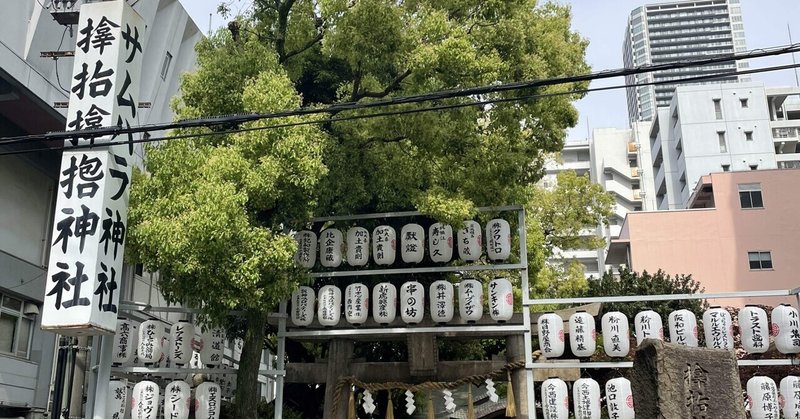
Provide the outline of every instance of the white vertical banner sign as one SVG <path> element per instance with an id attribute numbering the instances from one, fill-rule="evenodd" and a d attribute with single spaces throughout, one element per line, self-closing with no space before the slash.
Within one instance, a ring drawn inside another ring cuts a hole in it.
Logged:
<path id="1" fill-rule="evenodd" d="M 112 380 L 109 384 L 109 390 L 108 394 L 109 400 L 106 406 L 106 418 L 113 419 L 124 419 L 128 401 L 128 395 L 127 380 Z"/>
<path id="2" fill-rule="evenodd" d="M 127 225 L 127 213 L 133 156 L 133 144 L 124 144 L 132 135 L 112 139 L 122 145 L 104 148 L 63 152 L 59 177 L 53 231 L 42 315 L 42 329 L 70 335 L 85 334 L 111 334 L 115 332 Z M 135 124 L 138 100 L 142 53 L 142 42 L 145 31 L 144 20 L 124 1 L 109 1 L 85 4 L 81 6 L 66 130 L 90 129 L 115 125 L 127 127 Z M 64 146 L 89 144 L 96 141 L 71 139 Z M 112 138 L 101 138 L 96 142 L 106 142 Z"/>
<path id="3" fill-rule="evenodd" d="M 164 419 L 188 419 L 191 400 L 191 389 L 188 383 L 181 381 L 174 381 L 166 385 L 164 392 Z"/>

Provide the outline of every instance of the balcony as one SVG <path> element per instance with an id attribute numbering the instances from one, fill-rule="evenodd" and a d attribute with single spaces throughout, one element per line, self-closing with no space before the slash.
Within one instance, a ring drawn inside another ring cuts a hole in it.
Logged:
<path id="1" fill-rule="evenodd" d="M 628 154 L 635 154 L 637 153 L 639 148 L 639 144 L 635 142 L 629 142 L 627 146 Z"/>
<path id="2" fill-rule="evenodd" d="M 641 171 L 639 168 L 635 167 L 634 167 L 632 168 L 631 169 L 631 177 L 634 178 L 639 178 L 641 175 Z"/>

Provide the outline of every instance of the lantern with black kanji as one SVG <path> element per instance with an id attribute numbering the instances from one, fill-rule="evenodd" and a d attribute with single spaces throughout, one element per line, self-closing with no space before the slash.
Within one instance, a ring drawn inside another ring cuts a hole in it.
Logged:
<path id="1" fill-rule="evenodd" d="M 601 320 L 601 325 L 603 337 L 604 350 L 607 355 L 611 357 L 623 357 L 627 356 L 630 350 L 630 339 L 629 322 L 624 313 L 617 311 L 614 311 L 605 313 Z"/>
<path id="2" fill-rule="evenodd" d="M 414 264 L 422 262 L 424 256 L 425 238 L 425 230 L 420 224 L 405 224 L 401 230 L 401 256 L 404 263 L 414 263 Z"/>
<path id="3" fill-rule="evenodd" d="M 480 281 L 473 279 L 464 279 L 459 285 L 459 312 L 461 319 L 469 323 L 474 323 L 480 320 L 483 314 L 483 286 Z"/>
<path id="4" fill-rule="evenodd" d="M 131 404 L 132 408 L 131 417 L 138 419 L 156 419 L 158 415 L 160 403 L 160 390 L 157 384 L 151 381 L 144 380 L 136 384 L 133 389 L 131 397 Z"/>
<path id="5" fill-rule="evenodd" d="M 539 346 L 543 356 L 547 358 L 555 358 L 563 355 L 565 347 L 564 336 L 563 319 L 557 314 L 553 312 L 548 312 L 541 315 L 538 319 L 538 330 Z"/>
<path id="6" fill-rule="evenodd" d="M 112 363 L 125 363 L 131 361 L 133 358 L 135 346 L 135 342 L 138 342 L 138 327 L 137 322 L 124 318 L 118 318 L 113 342 Z"/>
<path id="7" fill-rule="evenodd" d="M 368 230 L 362 227 L 352 227 L 347 232 L 347 263 L 352 266 L 364 266 L 369 262 L 370 248 L 370 240 Z"/>
<path id="8" fill-rule="evenodd" d="M 224 350 L 226 339 L 226 335 L 224 329 L 219 327 L 211 327 L 213 328 L 208 328 L 201 333 L 201 344 L 199 353 L 201 362 L 207 366 L 214 367 L 221 365 L 224 357 Z"/>
<path id="9" fill-rule="evenodd" d="M 181 320 L 170 326 L 170 345 L 169 358 L 174 365 L 185 365 L 190 362 L 192 354 L 192 348 L 191 343 L 194 338 L 195 332 L 194 324 L 185 320 Z"/>
<path id="10" fill-rule="evenodd" d="M 771 378 L 764 376 L 756 376 L 749 379 L 746 386 L 748 402 L 750 406 L 750 414 L 752 419 L 775 419 L 780 417 L 780 411 L 777 388 L 775 383 Z"/>
<path id="11" fill-rule="evenodd" d="M 218 419 L 219 417 L 222 404 L 222 394 L 220 386 L 218 384 L 211 382 L 204 382 L 197 386 L 195 390 L 195 399 L 196 417 L 206 419 Z"/>
<path id="12" fill-rule="evenodd" d="M 341 316 L 341 298 L 342 300 L 341 290 L 337 287 L 333 285 L 326 285 L 321 288 L 319 292 L 317 315 L 318 320 L 321 325 L 327 327 L 332 327 L 337 325 Z"/>
<path id="13" fill-rule="evenodd" d="M 742 348 L 749 353 L 753 354 L 760 353 L 764 353 L 769 349 L 770 323 L 766 312 L 763 308 L 753 305 L 747 305 L 738 311 L 738 319 Z"/>
<path id="14" fill-rule="evenodd" d="M 503 219 L 491 219 L 486 226 L 486 232 L 487 254 L 490 260 L 502 261 L 509 258 L 511 251 L 511 235 L 509 222 Z"/>
<path id="15" fill-rule="evenodd" d="M 627 378 L 619 377 L 607 381 L 605 387 L 606 401 L 608 416 L 609 418 L 628 419 L 635 419 L 634 402 L 631 383 Z"/>
<path id="16" fill-rule="evenodd" d="M 695 314 L 689 310 L 682 309 L 671 312 L 668 317 L 670 342 L 692 347 L 698 347 L 698 328 Z"/>
<path id="17" fill-rule="evenodd" d="M 361 325 L 368 319 L 369 297 L 369 291 L 366 285 L 359 283 L 355 283 L 347 286 L 345 290 L 344 302 L 345 308 L 345 317 L 348 323 L 356 325 Z"/>
<path id="18" fill-rule="evenodd" d="M 569 330 L 571 351 L 575 356 L 584 358 L 592 356 L 596 349 L 596 330 L 594 317 L 585 311 L 578 311 L 570 316 L 569 321 Z"/>
<path id="19" fill-rule="evenodd" d="M 342 253 L 343 237 L 341 231 L 334 228 L 328 228 L 321 232 L 319 239 L 320 264 L 324 267 L 334 268 L 340 266 L 342 261 Z"/>
<path id="20" fill-rule="evenodd" d="M 656 312 L 652 310 L 645 310 L 636 314 L 634 322 L 637 345 L 641 345 L 644 339 L 656 339 L 663 340 L 663 324 L 661 316 Z"/>
<path id="21" fill-rule="evenodd" d="M 373 231 L 372 246 L 374 260 L 377 265 L 390 265 L 394 264 L 396 257 L 396 232 L 394 228 L 386 225 L 376 227 Z"/>
<path id="22" fill-rule="evenodd" d="M 295 254 L 295 261 L 298 265 L 308 269 L 313 268 L 316 262 L 317 252 L 317 245 L 318 241 L 317 236 L 313 231 L 304 230 L 299 232 L 295 236 L 298 248 Z"/>
<path id="23" fill-rule="evenodd" d="M 509 321 L 513 317 L 514 306 L 513 287 L 510 281 L 505 278 L 496 278 L 488 284 L 488 298 L 489 310 L 491 318 L 499 323 L 503 323 Z"/>
<path id="24" fill-rule="evenodd" d="M 600 387 L 597 381 L 591 378 L 580 378 L 574 382 L 572 387 L 573 391 L 573 410 L 575 415 L 575 419 L 601 419 L 601 400 Z"/>
<path id="25" fill-rule="evenodd" d="M 139 361 L 145 364 L 151 364 L 159 362 L 162 357 L 162 341 L 164 338 L 164 324 L 158 320 L 153 319 L 142 322 L 139 329 L 139 342 L 137 354 Z"/>
<path id="26" fill-rule="evenodd" d="M 566 382 L 558 378 L 549 378 L 542 383 L 541 388 L 541 398 L 542 410 L 544 419 L 568 419 L 569 415 L 569 400 Z"/>
<path id="27" fill-rule="evenodd" d="M 387 325 L 393 322 L 396 318 L 397 296 L 397 291 L 395 286 L 387 281 L 376 285 L 373 289 L 372 295 L 373 317 L 376 322 L 382 325 Z"/>
<path id="28" fill-rule="evenodd" d="M 310 287 L 306 286 L 301 286 L 292 293 L 291 321 L 295 326 L 304 327 L 308 326 L 313 322 L 315 303 L 316 299 L 314 290 Z"/>
<path id="29" fill-rule="evenodd" d="M 800 352 L 800 328 L 798 312 L 795 308 L 787 304 L 782 304 L 772 309 L 772 330 L 775 341 L 775 345 L 779 352 L 786 354 L 794 354 Z"/>
<path id="30" fill-rule="evenodd" d="M 183 381 L 173 381 L 165 386 L 164 393 L 164 418 L 173 419 L 188 419 L 190 411 L 191 395 L 191 389 L 189 384 Z"/>
<path id="31" fill-rule="evenodd" d="M 480 225 L 475 221 L 471 220 L 463 221 L 463 227 L 457 231 L 458 252 L 461 260 L 470 262 L 479 260 L 482 252 L 482 233 Z"/>
<path id="32" fill-rule="evenodd" d="M 430 257 L 433 262 L 442 263 L 450 262 L 453 255 L 453 246 L 454 242 L 452 226 L 440 223 L 434 223 L 429 227 L 428 236 L 429 249 Z"/>
<path id="33" fill-rule="evenodd" d="M 703 322 L 706 344 L 707 348 L 724 349 L 728 350 L 733 349 L 733 341 L 732 322 L 731 317 L 728 311 L 718 306 L 713 306 L 704 312 L 703 317 Z"/>
<path id="34" fill-rule="evenodd" d="M 403 284 L 400 289 L 400 301 L 401 317 L 404 322 L 408 324 L 416 324 L 422 321 L 424 314 L 424 299 L 424 288 L 422 284 L 416 281 L 410 281 Z"/>
<path id="35" fill-rule="evenodd" d="M 454 289 L 451 282 L 444 280 L 439 280 L 432 283 L 429 290 L 430 308 L 431 317 L 434 322 L 441 324 L 449 322 L 452 320 L 454 313 Z"/>
<path id="36" fill-rule="evenodd" d="M 800 418 L 800 377 L 795 375 L 790 375 L 783 378 L 780 382 L 780 394 L 781 408 L 783 412 L 784 418 Z"/>
<path id="37" fill-rule="evenodd" d="M 109 381 L 108 399 L 106 406 L 106 417 L 111 418 L 124 418 L 127 406 L 128 406 L 128 393 L 127 380 L 113 380 Z"/>

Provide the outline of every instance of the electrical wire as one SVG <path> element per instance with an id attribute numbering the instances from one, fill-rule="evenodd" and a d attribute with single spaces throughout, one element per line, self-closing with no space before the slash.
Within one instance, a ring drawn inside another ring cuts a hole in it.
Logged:
<path id="1" fill-rule="evenodd" d="M 55 69 L 56 76 L 58 85 L 62 90 L 68 94 L 70 93 L 69 89 L 64 88 L 60 80 L 59 70 L 58 65 L 58 57 L 54 57 Z M 64 31 L 62 34 L 61 39 L 56 50 L 56 51 L 60 51 L 62 45 L 64 40 L 64 38 L 69 27 L 65 26 Z"/>

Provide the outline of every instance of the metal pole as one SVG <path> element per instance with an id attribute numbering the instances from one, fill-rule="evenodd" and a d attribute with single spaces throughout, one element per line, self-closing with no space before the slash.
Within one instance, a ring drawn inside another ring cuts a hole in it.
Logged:
<path id="1" fill-rule="evenodd" d="M 787 28 L 789 39 L 789 44 L 791 45 L 793 44 L 791 30 L 790 25 L 791 24 L 787 23 Z M 796 81 L 796 86 L 800 87 L 800 77 L 798 74 L 798 70 L 795 66 L 794 70 Z M 795 54 L 793 51 L 791 54 L 793 64 L 797 65 L 795 58 Z"/>
<path id="2" fill-rule="evenodd" d="M 94 386 L 90 388 L 89 396 L 87 399 L 87 410 L 86 418 L 101 419 L 105 418 L 107 411 L 108 392 L 111 375 L 113 340 L 113 335 L 93 336 L 94 343 L 92 350 L 93 354 L 92 358 L 97 360 L 97 366 L 92 368 L 95 372 L 93 382 Z M 88 407 L 92 408 L 91 412 Z"/>
<path id="3" fill-rule="evenodd" d="M 60 416 L 60 411 L 62 406 L 64 386 L 64 382 L 66 370 L 66 337 L 59 337 L 59 345 L 57 351 L 57 355 L 55 381 L 53 391 L 53 404 L 50 419 L 58 419 Z"/>
<path id="4" fill-rule="evenodd" d="M 276 389 L 274 411 L 274 419 L 282 419 L 284 387 L 285 361 L 285 340 L 287 312 L 287 301 L 282 301 L 279 306 L 278 332 L 279 332 L 276 364 L 276 368 L 280 373 L 275 377 L 276 383 Z"/>

